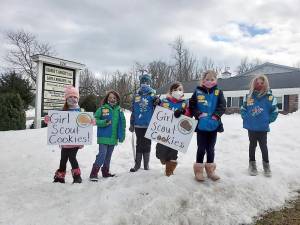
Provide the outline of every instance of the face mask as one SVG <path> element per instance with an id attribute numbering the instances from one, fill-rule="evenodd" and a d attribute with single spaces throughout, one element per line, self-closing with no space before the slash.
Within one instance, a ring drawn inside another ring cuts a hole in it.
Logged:
<path id="1" fill-rule="evenodd" d="M 217 82 L 218 81 L 204 81 L 203 84 L 206 88 L 211 88 L 215 86 L 216 86 Z"/>
<path id="2" fill-rule="evenodd" d="M 264 89 L 264 85 L 262 84 L 256 84 L 255 86 L 255 90 L 260 91 Z"/>
<path id="3" fill-rule="evenodd" d="M 172 97 L 173 97 L 178 100 L 183 96 L 183 92 L 181 91 L 173 91 L 172 93 Z"/>
<path id="4" fill-rule="evenodd" d="M 68 107 L 69 106 L 73 107 L 71 106 L 76 106 L 78 103 L 78 99 L 75 97 L 69 97 L 67 100 Z"/>
<path id="5" fill-rule="evenodd" d="M 142 88 L 150 87 L 150 84 L 144 83 L 140 85 Z"/>
<path id="6" fill-rule="evenodd" d="M 112 101 L 108 101 L 108 102 L 111 106 L 115 106 L 117 103 L 118 102 Z"/>

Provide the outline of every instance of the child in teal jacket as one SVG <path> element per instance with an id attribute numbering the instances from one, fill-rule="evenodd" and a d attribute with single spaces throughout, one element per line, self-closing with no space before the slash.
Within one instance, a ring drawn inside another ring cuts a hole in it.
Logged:
<path id="1" fill-rule="evenodd" d="M 111 157 L 115 146 L 119 142 L 123 142 L 125 138 L 125 133 L 126 123 L 124 114 L 120 107 L 120 99 L 119 95 L 116 91 L 112 90 L 107 93 L 107 94 L 103 100 L 102 106 L 97 110 L 95 114 L 96 124 L 98 128 L 97 131 L 97 142 L 99 145 L 99 152 L 97 155 L 90 174 L 90 181 L 98 181 L 98 173 L 101 167 L 102 176 L 106 178 L 115 176 L 109 172 Z"/>

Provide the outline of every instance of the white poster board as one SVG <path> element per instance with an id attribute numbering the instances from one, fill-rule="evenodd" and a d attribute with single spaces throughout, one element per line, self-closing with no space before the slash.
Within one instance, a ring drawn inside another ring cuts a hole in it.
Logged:
<path id="1" fill-rule="evenodd" d="M 93 129 L 92 121 L 93 119 L 93 113 L 89 112 L 83 112 L 61 111 L 49 110 L 48 115 L 49 116 L 48 129 L 47 141 L 48 145 L 92 145 Z"/>
<path id="2" fill-rule="evenodd" d="M 182 115 L 178 118 L 174 118 L 174 111 L 158 106 L 157 106 L 154 112 L 147 130 L 145 136 L 147 138 L 181 152 L 186 153 L 187 150 L 195 129 L 197 125 L 197 121 L 189 117 Z"/>

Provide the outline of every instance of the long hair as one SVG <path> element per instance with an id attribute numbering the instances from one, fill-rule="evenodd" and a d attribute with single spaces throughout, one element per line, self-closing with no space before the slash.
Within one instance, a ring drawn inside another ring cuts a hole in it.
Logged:
<path id="1" fill-rule="evenodd" d="M 107 91 L 107 92 L 103 100 L 102 99 L 102 103 L 101 105 L 108 103 L 108 98 L 110 94 L 112 94 L 116 96 L 117 100 L 117 104 L 120 105 L 120 97 L 119 93 L 114 90 L 111 90 Z"/>
<path id="2" fill-rule="evenodd" d="M 202 75 L 200 82 L 200 86 L 203 86 L 203 82 L 204 80 L 207 76 L 211 76 L 217 80 L 217 73 L 215 71 L 211 70 L 206 70 L 208 71 L 205 71 Z"/>
<path id="3" fill-rule="evenodd" d="M 68 111 L 69 107 L 67 103 L 67 102 L 66 100 L 62 109 L 64 111 Z"/>
<path id="4" fill-rule="evenodd" d="M 249 94 L 248 98 L 251 98 L 253 94 L 255 89 L 256 81 L 260 79 L 264 82 L 264 89 L 258 93 L 259 98 L 260 97 L 263 96 L 267 94 L 270 88 L 268 79 L 266 75 L 260 74 L 262 75 L 257 75 L 251 80 L 249 90 Z"/>

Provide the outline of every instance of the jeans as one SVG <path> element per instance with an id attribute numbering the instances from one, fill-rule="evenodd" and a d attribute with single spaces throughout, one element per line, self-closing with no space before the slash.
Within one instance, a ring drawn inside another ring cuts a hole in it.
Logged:
<path id="1" fill-rule="evenodd" d="M 111 158 L 112 154 L 113 151 L 115 146 L 113 145 L 99 144 L 99 152 L 96 156 L 95 164 L 100 167 L 103 165 L 103 167 L 105 167 L 109 169 L 110 165 Z"/>

